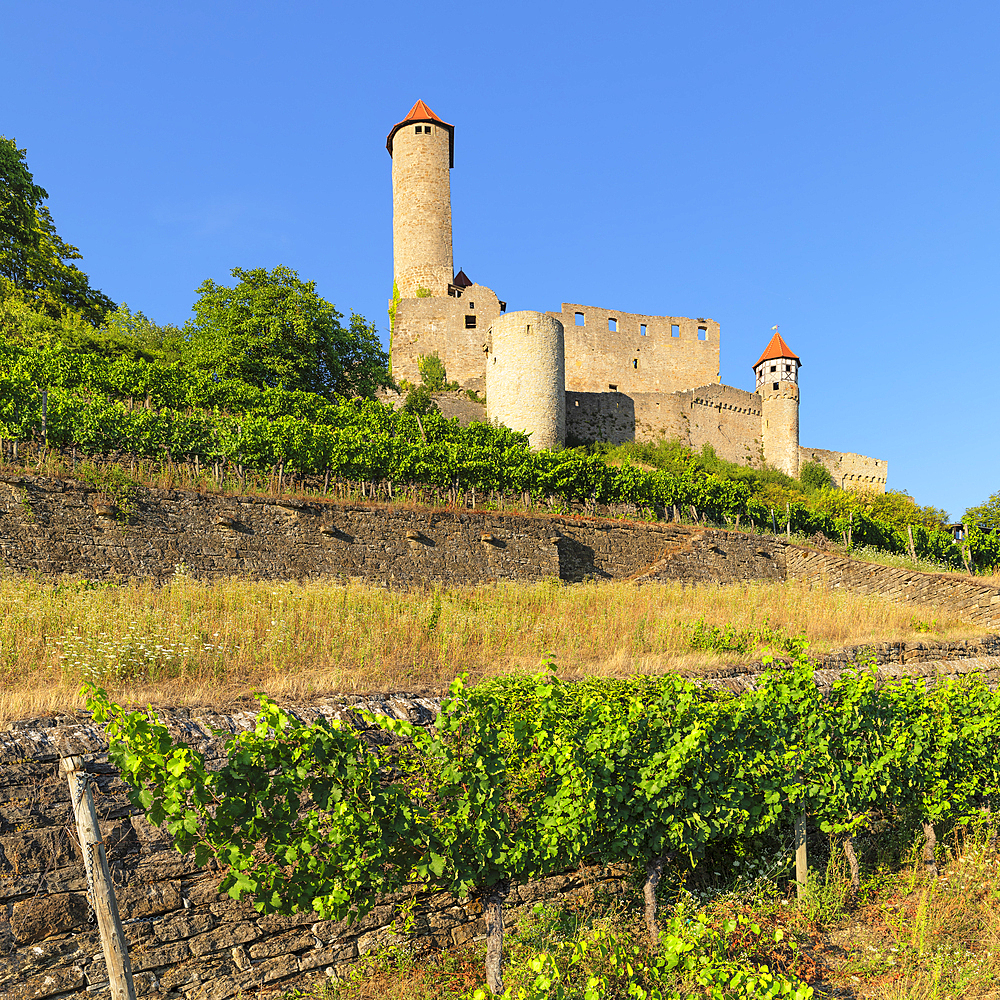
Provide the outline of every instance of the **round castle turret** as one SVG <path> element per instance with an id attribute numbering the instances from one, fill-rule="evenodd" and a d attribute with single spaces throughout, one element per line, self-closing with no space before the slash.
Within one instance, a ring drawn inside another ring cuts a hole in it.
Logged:
<path id="1" fill-rule="evenodd" d="M 754 367 L 756 379 L 756 391 L 761 399 L 761 437 L 764 459 L 770 465 L 797 479 L 799 472 L 799 393 L 797 374 L 801 362 L 777 331 Z"/>
<path id="2" fill-rule="evenodd" d="M 394 279 L 401 298 L 415 298 L 419 289 L 426 289 L 433 296 L 445 296 L 453 279 L 452 231 L 449 172 L 453 163 L 454 127 L 442 121 L 421 101 L 417 101 L 406 118 L 395 126 L 387 137 L 387 148 L 392 158 Z"/>
<path id="3" fill-rule="evenodd" d="M 485 343 L 487 419 L 491 423 L 500 423 L 513 430 L 530 433 L 530 445 L 536 449 L 559 447 L 565 442 L 566 415 L 564 329 L 561 321 L 542 313 L 527 310 L 503 314 L 495 319 L 488 330 Z"/>

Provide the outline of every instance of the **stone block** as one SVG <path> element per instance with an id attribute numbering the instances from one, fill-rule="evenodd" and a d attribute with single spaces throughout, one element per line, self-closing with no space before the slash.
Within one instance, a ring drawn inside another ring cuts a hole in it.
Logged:
<path id="1" fill-rule="evenodd" d="M 253 960 L 271 958 L 280 955 L 284 955 L 314 947 L 317 939 L 312 933 L 308 932 L 295 932 L 270 936 L 251 945 L 249 949 L 249 955 Z"/>
<path id="2" fill-rule="evenodd" d="M 169 882 L 159 882 L 151 885 L 128 885 L 116 890 L 119 911 L 122 920 L 134 919 L 161 914 L 183 908 L 180 885 Z"/>
<path id="3" fill-rule="evenodd" d="M 258 940 L 262 935 L 255 923 L 231 923 L 222 925 L 216 929 L 189 939 L 188 944 L 193 955 L 200 956 L 222 950 L 228 950 L 238 945 Z"/>
<path id="4" fill-rule="evenodd" d="M 20 901 L 14 904 L 10 923 L 15 940 L 21 945 L 31 944 L 86 924 L 89 908 L 85 895 L 78 893 L 66 893 L 56 895 L 42 896 Z"/>
<path id="5" fill-rule="evenodd" d="M 76 965 L 66 968 L 55 969 L 33 977 L 21 983 L 14 983 L 5 987 L 4 994 L 6 1000 L 41 1000 L 48 997 L 70 993 L 83 990 L 86 986 L 83 970 Z"/>

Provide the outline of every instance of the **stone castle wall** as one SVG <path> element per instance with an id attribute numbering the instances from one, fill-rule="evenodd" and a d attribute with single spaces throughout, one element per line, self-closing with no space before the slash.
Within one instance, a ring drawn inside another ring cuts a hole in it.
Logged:
<path id="1" fill-rule="evenodd" d="M 718 322 L 681 317 L 649 316 L 591 306 L 564 303 L 560 313 L 550 313 L 564 325 L 566 360 L 566 390 L 596 393 L 612 390 L 627 393 L 667 393 L 697 385 L 719 382 L 720 328 Z M 578 326 L 578 316 L 582 316 L 583 324 Z M 609 328 L 612 319 L 616 330 Z"/>
<path id="2" fill-rule="evenodd" d="M 453 278 L 451 206 L 450 201 L 450 131 L 437 124 L 406 124 L 394 134 L 392 146 L 393 227 L 394 277 L 401 298 L 415 298 L 418 287 L 426 287 L 436 295 L 447 295 L 447 287 Z"/>
<path id="3" fill-rule="evenodd" d="M 660 440 L 676 440 L 686 447 L 699 451 L 705 443 L 711 445 L 721 458 L 743 464 L 761 464 L 760 396 L 720 384 L 710 384 L 694 389 L 670 393 L 567 393 L 567 435 L 570 442 L 605 441 L 617 444 L 632 441 L 655 443 Z"/>
<path id="4" fill-rule="evenodd" d="M 844 453 L 820 449 L 800 447 L 800 464 L 810 461 L 816 461 L 823 465 L 832 475 L 835 485 L 848 490 L 870 490 L 880 493 L 885 493 L 887 482 L 887 461 L 851 453 Z"/>
<path id="5" fill-rule="evenodd" d="M 482 389 L 485 372 L 485 356 L 483 347 L 489 327 L 501 314 L 500 301 L 491 289 L 475 284 L 464 290 L 459 297 L 443 294 L 420 298 L 402 298 L 397 305 L 392 340 L 392 376 L 398 381 L 405 379 L 416 384 L 420 382 L 418 363 L 419 357 L 437 353 L 445 365 L 449 381 L 456 381 L 464 388 Z"/>

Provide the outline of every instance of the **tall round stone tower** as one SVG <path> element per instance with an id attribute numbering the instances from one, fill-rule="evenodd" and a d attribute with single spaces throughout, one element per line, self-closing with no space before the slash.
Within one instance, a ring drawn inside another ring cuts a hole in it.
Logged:
<path id="1" fill-rule="evenodd" d="M 566 431 L 564 329 L 562 323 L 553 317 L 535 311 L 518 311 L 504 314 L 495 319 L 487 332 L 485 345 L 487 418 L 490 423 L 500 423 L 513 430 L 530 433 L 530 447 L 538 449 L 563 446 Z"/>
<path id="2" fill-rule="evenodd" d="M 770 465 L 796 478 L 799 473 L 799 392 L 797 374 L 801 361 L 775 329 L 775 334 L 754 367 L 756 378 L 756 392 L 761 396 L 761 429 L 764 460 Z"/>
<path id="3" fill-rule="evenodd" d="M 454 126 L 441 121 L 422 101 L 417 101 L 405 119 L 394 126 L 387 138 L 387 148 L 392 158 L 394 278 L 400 298 L 418 298 L 418 290 L 424 289 L 433 296 L 445 296 L 453 279 L 452 230 L 450 195 L 450 169 L 453 164 Z"/>

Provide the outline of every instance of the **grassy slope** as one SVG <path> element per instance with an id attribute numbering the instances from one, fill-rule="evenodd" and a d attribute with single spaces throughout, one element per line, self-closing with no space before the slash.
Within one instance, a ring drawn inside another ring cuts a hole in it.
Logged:
<path id="1" fill-rule="evenodd" d="M 743 655 L 691 649 L 691 626 L 702 617 L 710 625 L 757 628 L 768 622 L 788 634 L 805 633 L 817 654 L 840 646 L 926 635 L 960 638 L 976 632 L 947 612 L 913 608 L 839 591 L 810 590 L 799 584 L 692 587 L 675 583 L 644 587 L 621 583 L 562 586 L 557 581 L 398 592 L 358 584 L 257 582 L 235 579 L 208 585 L 180 576 L 161 589 L 143 581 L 111 586 L 80 581 L 42 581 L 0 576 L 0 718 L 11 719 L 79 706 L 76 690 L 85 678 L 102 682 L 116 698 L 134 703 L 225 705 L 261 689 L 283 700 L 336 692 L 442 689 L 459 671 L 469 671 L 474 679 L 511 671 L 535 672 L 545 653 L 552 651 L 562 676 L 648 674 L 752 659 L 754 650 Z"/>

